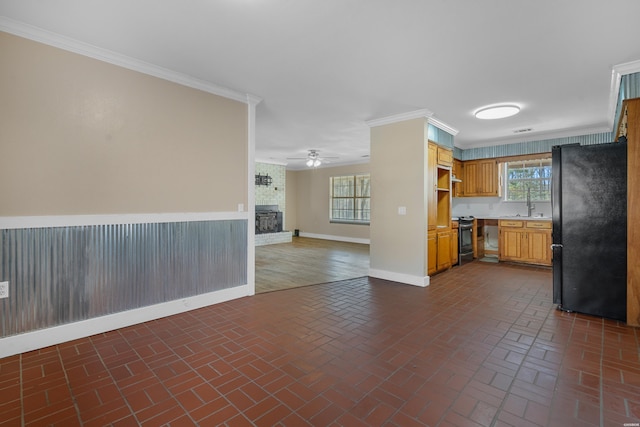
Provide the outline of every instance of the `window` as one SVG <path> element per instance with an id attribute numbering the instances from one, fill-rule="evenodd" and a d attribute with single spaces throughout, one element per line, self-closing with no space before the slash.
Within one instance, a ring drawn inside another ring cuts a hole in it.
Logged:
<path id="1" fill-rule="evenodd" d="M 362 175 L 340 176 L 330 178 L 330 196 L 331 200 L 330 211 L 330 222 L 348 222 L 368 224 L 370 220 L 370 178 L 369 174 Z"/>
<path id="2" fill-rule="evenodd" d="M 530 192 L 531 201 L 551 201 L 551 177 L 552 173 L 551 158 L 544 158 L 542 159 L 533 159 L 505 162 L 505 174 L 506 178 L 505 197 L 505 201 L 526 201 L 528 192 Z"/>

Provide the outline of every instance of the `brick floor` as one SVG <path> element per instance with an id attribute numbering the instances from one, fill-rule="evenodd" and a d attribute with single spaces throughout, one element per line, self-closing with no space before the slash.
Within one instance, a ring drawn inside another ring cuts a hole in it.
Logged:
<path id="1" fill-rule="evenodd" d="M 640 422 L 640 367 L 637 330 L 618 322 L 556 310 L 551 301 L 551 270 L 510 265 L 472 262 L 433 277 L 430 287 L 421 288 L 368 278 L 362 278 L 257 295 L 11 357 L 0 359 L 0 426 L 188 426 L 192 425 L 261 426 L 617 426 Z"/>

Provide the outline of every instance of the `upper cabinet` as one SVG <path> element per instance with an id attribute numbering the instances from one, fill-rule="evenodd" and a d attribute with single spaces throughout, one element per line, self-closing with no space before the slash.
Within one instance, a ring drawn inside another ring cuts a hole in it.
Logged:
<path id="1" fill-rule="evenodd" d="M 496 197 L 500 195 L 499 176 L 500 178 L 498 161 L 495 159 L 482 159 L 463 162 L 462 187 L 462 194 L 455 194 L 459 197 L 485 197 L 489 196 Z"/>
<path id="2" fill-rule="evenodd" d="M 453 159 L 452 170 L 452 197 L 463 197 L 463 185 L 462 178 L 464 177 L 463 162 L 457 159 Z"/>
<path id="3" fill-rule="evenodd" d="M 452 167 L 453 161 L 453 155 L 452 150 L 439 146 L 437 146 L 437 164 L 441 166 L 448 167 Z"/>

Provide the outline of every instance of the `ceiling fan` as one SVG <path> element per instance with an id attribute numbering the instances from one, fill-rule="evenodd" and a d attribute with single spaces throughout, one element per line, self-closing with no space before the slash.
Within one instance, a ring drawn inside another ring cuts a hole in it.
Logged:
<path id="1" fill-rule="evenodd" d="M 321 165 L 324 160 L 331 159 L 336 159 L 339 157 L 320 157 L 319 150 L 311 149 L 308 152 L 307 157 L 290 157 L 286 159 L 291 160 L 307 160 L 305 164 L 309 167 L 317 167 Z"/>

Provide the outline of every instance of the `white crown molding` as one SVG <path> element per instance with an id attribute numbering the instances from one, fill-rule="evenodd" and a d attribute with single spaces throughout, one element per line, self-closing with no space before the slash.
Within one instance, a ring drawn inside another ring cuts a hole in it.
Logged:
<path id="1" fill-rule="evenodd" d="M 454 136 L 458 134 L 459 132 L 458 130 L 435 118 L 431 117 L 428 120 L 430 124 Z"/>
<path id="2" fill-rule="evenodd" d="M 246 94 L 246 101 L 249 105 L 253 106 L 257 106 L 262 100 L 263 99 L 259 97 L 251 94 Z"/>
<path id="3" fill-rule="evenodd" d="M 640 72 L 640 59 L 635 61 L 619 64 L 612 67 L 612 72 L 610 93 L 608 117 L 608 124 L 612 130 L 615 123 L 617 107 L 621 80 L 622 76 L 635 73 Z"/>
<path id="4" fill-rule="evenodd" d="M 419 110 L 403 113 L 398 114 L 381 118 L 369 120 L 365 122 L 369 127 L 375 127 L 398 122 L 419 118 L 425 118 L 429 119 L 433 116 L 433 112 L 426 109 Z"/>
<path id="5" fill-rule="evenodd" d="M 256 158 L 255 161 L 255 163 L 269 164 L 274 165 L 285 166 L 289 163 L 285 161 L 281 161 L 270 159 Z"/>
<path id="6" fill-rule="evenodd" d="M 253 95 L 236 91 L 210 82 L 152 64 L 92 45 L 15 20 L 0 15 L 0 30 L 18 36 L 88 57 L 118 66 L 185 86 L 241 102 L 258 104 L 262 99 Z"/>

